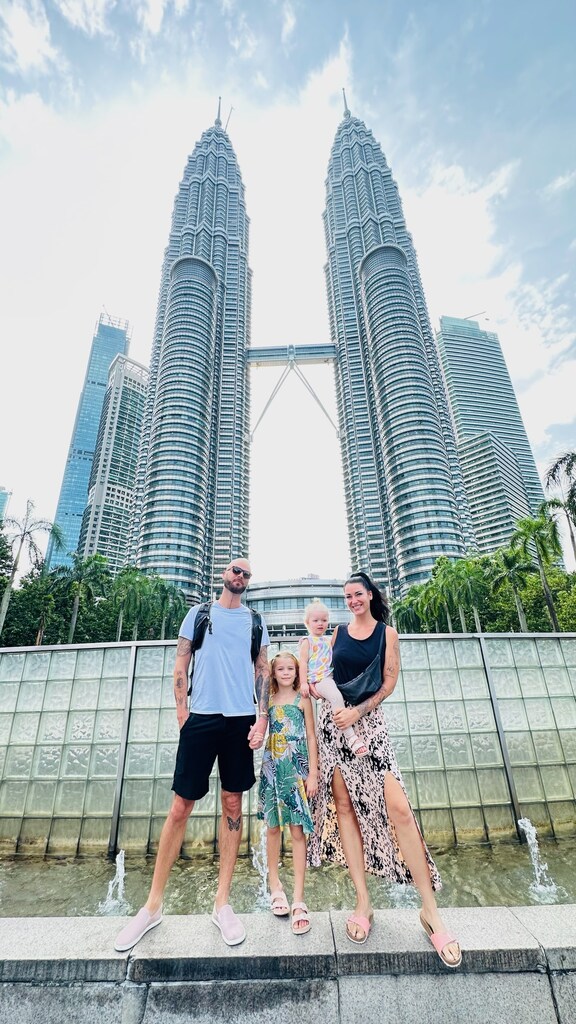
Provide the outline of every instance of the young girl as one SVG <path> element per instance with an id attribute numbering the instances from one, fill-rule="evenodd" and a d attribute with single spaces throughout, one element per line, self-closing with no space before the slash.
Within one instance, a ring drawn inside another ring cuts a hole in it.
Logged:
<path id="1" fill-rule="evenodd" d="M 262 761 L 257 817 L 267 823 L 267 856 L 272 912 L 277 917 L 287 916 L 291 911 L 292 931 L 296 934 L 304 934 L 310 930 L 310 918 L 307 906 L 303 900 L 307 850 L 306 835 L 313 832 L 313 824 L 307 797 L 313 797 L 317 790 L 317 751 L 313 713 L 310 700 L 299 693 L 298 661 L 292 653 L 281 651 L 271 661 L 270 670 L 269 733 Z M 290 908 L 278 874 L 282 828 L 286 824 L 290 826 L 294 876 L 294 900 Z"/>
<path id="2" fill-rule="evenodd" d="M 331 669 L 332 653 L 331 641 L 325 635 L 329 622 L 328 607 L 318 600 L 314 600 L 305 610 L 304 620 L 308 630 L 308 636 L 300 641 L 299 662 L 300 689 L 303 696 L 309 696 L 309 685 L 312 683 L 321 696 L 329 701 L 333 711 L 345 707 L 345 701 L 333 678 Z M 359 757 L 365 756 L 369 749 L 350 726 L 342 730 L 346 741 L 352 753 Z"/>

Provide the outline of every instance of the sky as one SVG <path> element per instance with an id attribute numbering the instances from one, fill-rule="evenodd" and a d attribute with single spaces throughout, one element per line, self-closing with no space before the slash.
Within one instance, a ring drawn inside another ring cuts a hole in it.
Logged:
<path id="1" fill-rule="evenodd" d="M 540 472 L 557 454 L 576 447 L 576 298 L 574 286 L 576 262 L 576 8 L 571 0 L 519 0 L 357 1 L 353 6 L 337 0 L 0 0 L 0 484 L 12 492 L 8 514 L 21 515 L 30 497 L 39 515 L 53 519 L 94 327 L 101 311 L 131 322 L 131 357 L 148 364 L 162 263 L 174 198 L 189 152 L 216 116 L 218 99 L 243 174 L 250 225 L 250 262 L 253 272 L 252 345 L 330 341 L 323 269 L 326 257 L 322 223 L 326 163 L 343 108 L 341 89 L 345 86 L 349 108 L 371 128 L 392 167 L 416 249 L 434 330 L 441 315 L 473 317 L 500 337 Z M 350 569 L 338 441 L 333 426 L 293 372 L 253 436 L 250 553 L 256 579 L 345 575 Z M 253 423 L 258 419 L 281 371 L 270 367 L 251 371 Z M 303 370 L 332 420 L 336 419 L 332 369 L 312 366 Z M 319 459 L 325 483 L 322 498 L 310 508 L 306 478 Z"/>

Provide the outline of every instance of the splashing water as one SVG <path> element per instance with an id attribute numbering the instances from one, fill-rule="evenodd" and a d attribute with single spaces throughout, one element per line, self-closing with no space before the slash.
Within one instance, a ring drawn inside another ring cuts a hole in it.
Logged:
<path id="1" fill-rule="evenodd" d="M 125 915 L 131 912 L 132 908 L 130 904 L 124 897 L 125 885 L 125 854 L 124 850 L 120 850 L 115 860 L 116 870 L 114 877 L 109 883 L 106 898 L 98 904 L 98 913 L 107 916 Z"/>
<path id="2" fill-rule="evenodd" d="M 528 818 L 522 818 L 517 821 L 519 826 L 525 834 L 535 877 L 530 886 L 530 892 L 537 901 L 543 903 L 553 903 L 557 901 L 558 889 L 557 885 L 548 875 L 548 865 L 540 859 L 540 855 L 536 828 Z"/>
<path id="3" fill-rule="evenodd" d="M 251 847 L 252 853 L 252 863 L 258 874 L 260 879 L 257 892 L 256 905 L 264 909 L 269 909 L 270 903 L 268 892 L 267 879 L 268 871 L 266 845 L 266 828 L 262 827 L 259 841 L 257 845 Z"/>

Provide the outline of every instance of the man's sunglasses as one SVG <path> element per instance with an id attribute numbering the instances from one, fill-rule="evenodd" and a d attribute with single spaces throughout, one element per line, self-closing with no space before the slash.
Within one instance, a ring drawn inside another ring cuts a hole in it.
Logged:
<path id="1" fill-rule="evenodd" d="M 236 576 L 243 576 L 244 580 L 249 580 L 253 574 L 250 571 L 244 570 L 242 568 L 233 565 L 231 568 L 232 573 Z"/>

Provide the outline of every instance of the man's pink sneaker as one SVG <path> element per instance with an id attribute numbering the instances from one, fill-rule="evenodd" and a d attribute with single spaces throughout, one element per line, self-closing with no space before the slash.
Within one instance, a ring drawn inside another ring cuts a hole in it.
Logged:
<path id="1" fill-rule="evenodd" d="M 137 944 L 146 933 L 161 923 L 162 919 L 162 906 L 152 915 L 144 906 L 128 923 L 120 932 L 117 937 L 114 945 L 114 949 L 119 952 L 127 951 Z"/>
<path id="2" fill-rule="evenodd" d="M 246 937 L 246 933 L 242 923 L 229 904 L 225 904 L 218 912 L 214 904 L 211 920 L 219 929 L 225 943 L 230 946 L 234 946 L 243 942 Z"/>

